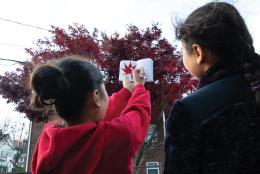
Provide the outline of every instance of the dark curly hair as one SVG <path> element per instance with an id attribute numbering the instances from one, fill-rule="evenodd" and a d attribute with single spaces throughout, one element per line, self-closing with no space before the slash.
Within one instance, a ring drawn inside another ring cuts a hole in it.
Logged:
<path id="1" fill-rule="evenodd" d="M 176 38 L 184 42 L 189 53 L 193 52 L 192 51 L 192 44 L 196 43 L 207 49 L 212 53 L 213 57 L 216 61 L 221 61 L 228 65 L 232 66 L 236 68 L 240 68 L 244 73 L 246 78 L 250 81 L 252 86 L 255 90 L 254 91 L 256 99 L 258 106 L 260 106 L 260 57 L 255 51 L 253 44 L 253 40 L 243 19 L 236 8 L 230 4 L 223 2 L 211 2 L 197 9 L 190 14 L 183 23 L 179 23 L 175 28 L 176 34 Z"/>
<path id="2" fill-rule="evenodd" d="M 84 105 L 87 100 L 89 94 L 96 89 L 100 90 L 103 82 L 103 76 L 97 67 L 91 63 L 79 57 L 74 55 L 55 61 L 45 64 L 36 67 L 34 71 L 31 76 L 31 86 L 34 94 L 31 101 L 31 105 L 32 109 L 37 110 L 44 110 L 50 106 L 54 106 L 57 114 L 66 121 L 74 121 L 81 113 Z"/>

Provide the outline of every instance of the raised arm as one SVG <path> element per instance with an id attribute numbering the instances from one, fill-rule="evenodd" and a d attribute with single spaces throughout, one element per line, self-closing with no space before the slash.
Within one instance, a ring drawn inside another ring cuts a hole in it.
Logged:
<path id="1" fill-rule="evenodd" d="M 127 103 L 131 96 L 131 92 L 127 89 L 126 88 L 122 88 L 119 92 L 111 94 L 113 95 L 109 97 L 108 107 L 106 112 L 106 116 L 105 116 L 104 120 L 108 121 L 111 120 L 116 117 L 120 116 L 121 113 L 127 104 Z"/>
<path id="2" fill-rule="evenodd" d="M 110 97 L 109 98 L 108 108 L 106 114 L 105 119 L 103 120 L 107 121 L 111 120 L 114 118 L 119 116 L 126 105 L 131 96 L 132 93 L 134 88 L 134 83 L 130 81 L 127 77 L 126 75 L 123 81 L 123 87 L 119 92 L 115 93 Z"/>
<path id="3" fill-rule="evenodd" d="M 132 96 L 129 101 L 127 105 L 123 111 L 120 118 L 122 122 L 126 127 L 129 137 L 130 147 L 129 151 L 131 156 L 133 156 L 135 152 L 136 152 L 143 142 L 145 138 L 148 131 L 148 129 L 151 117 L 151 106 L 150 95 L 148 91 L 146 91 L 144 86 L 145 80 L 145 74 L 143 66 L 139 69 L 137 69 L 133 70 L 133 78 L 135 87 Z"/>
<path id="4" fill-rule="evenodd" d="M 140 84 L 136 86 L 135 87 L 135 88 L 131 98 L 130 99 L 127 105 L 123 111 L 121 115 L 120 120 L 126 127 L 130 136 L 131 147 L 130 151 L 131 155 L 135 155 L 134 154 L 143 142 L 145 138 L 148 131 L 150 121 L 151 117 L 151 108 L 150 95 L 148 91 L 146 91 L 144 86 Z"/>

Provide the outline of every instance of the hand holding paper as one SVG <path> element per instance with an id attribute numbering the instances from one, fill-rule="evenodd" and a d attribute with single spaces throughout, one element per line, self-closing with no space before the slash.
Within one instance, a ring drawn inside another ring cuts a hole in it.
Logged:
<path id="1" fill-rule="evenodd" d="M 123 82 L 123 87 L 127 89 L 132 93 L 134 88 L 134 83 L 129 80 L 128 77 L 125 76 Z"/>
<path id="2" fill-rule="evenodd" d="M 135 86 L 139 84 L 140 84 L 144 85 L 145 81 L 145 74 L 144 69 L 145 68 L 141 67 L 138 69 L 134 69 L 132 73 L 133 74 L 133 78 L 134 84 Z"/>

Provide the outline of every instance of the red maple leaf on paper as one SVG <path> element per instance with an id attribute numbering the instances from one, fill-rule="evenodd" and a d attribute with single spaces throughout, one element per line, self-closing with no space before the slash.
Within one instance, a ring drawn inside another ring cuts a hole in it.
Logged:
<path id="1" fill-rule="evenodd" d="M 131 61 L 129 65 L 126 65 L 125 63 L 125 67 L 121 69 L 123 70 L 125 74 L 132 74 L 132 72 L 135 68 L 137 66 L 133 66 L 131 63 Z"/>

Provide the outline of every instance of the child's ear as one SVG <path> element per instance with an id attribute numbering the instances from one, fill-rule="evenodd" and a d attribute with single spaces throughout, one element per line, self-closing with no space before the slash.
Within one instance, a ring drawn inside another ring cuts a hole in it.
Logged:
<path id="1" fill-rule="evenodd" d="M 195 56 L 197 64 L 201 64 L 205 62 L 205 51 L 201 45 L 197 44 L 192 44 L 193 55 Z"/>
<path id="2" fill-rule="evenodd" d="M 100 93 L 97 89 L 93 91 L 92 94 L 92 99 L 95 106 L 100 107 L 102 106 L 101 97 Z"/>

